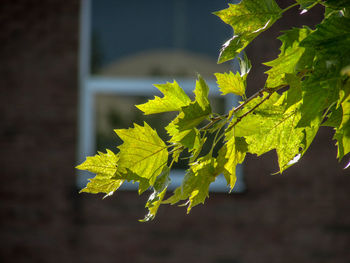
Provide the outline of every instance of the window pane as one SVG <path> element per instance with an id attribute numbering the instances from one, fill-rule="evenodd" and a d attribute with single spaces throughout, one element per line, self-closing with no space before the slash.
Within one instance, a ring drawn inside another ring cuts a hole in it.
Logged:
<path id="1" fill-rule="evenodd" d="M 232 69 L 230 64 L 217 65 L 216 62 L 220 47 L 232 34 L 231 28 L 223 24 L 219 18 L 211 13 L 227 6 L 227 1 L 197 0 L 152 0 L 146 1 L 142 0 L 126 1 L 104 0 L 94 0 L 92 4 L 92 33 L 91 68 L 92 74 L 106 76 L 138 77 L 153 76 L 182 77 L 192 77 L 199 73 L 206 77 L 211 77 L 212 73 Z"/>

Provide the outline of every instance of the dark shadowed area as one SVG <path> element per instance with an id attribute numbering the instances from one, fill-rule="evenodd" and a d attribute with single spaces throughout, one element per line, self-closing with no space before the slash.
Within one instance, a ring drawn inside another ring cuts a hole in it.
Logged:
<path id="1" fill-rule="evenodd" d="M 337 149 L 332 139 L 333 131 L 329 129 L 321 129 L 309 151 L 300 162 L 281 175 L 272 175 L 278 168 L 275 153 L 271 152 L 261 157 L 249 156 L 244 165 L 244 173 L 247 190 L 240 194 L 211 194 L 205 205 L 195 207 L 188 216 L 184 207 L 161 207 L 155 220 L 149 223 L 137 222 L 146 212 L 144 205 L 148 195 L 138 196 L 135 191 L 121 191 L 104 200 L 98 195 L 78 194 L 75 166 L 77 162 L 78 120 L 78 80 L 79 22 L 80 4 L 79 0 L 63 1 L 2 0 L 0 6 L 0 143 L 1 150 L 0 219 L 0 262 L 123 262 L 175 263 L 179 262 L 238 263 L 295 263 L 350 262 L 350 212 L 349 208 L 350 188 L 350 170 L 344 171 L 345 161 L 339 164 L 336 159 Z M 262 86 L 266 77 L 263 72 L 268 69 L 260 64 L 277 56 L 280 42 L 274 38 L 291 26 L 312 25 L 320 21 L 323 10 L 317 8 L 299 17 L 297 8 L 293 8 L 269 30 L 261 35 L 246 50 L 253 64 L 253 69 L 248 80 L 248 95 L 253 93 Z M 289 1 L 279 1 L 281 7 L 285 7 Z"/>

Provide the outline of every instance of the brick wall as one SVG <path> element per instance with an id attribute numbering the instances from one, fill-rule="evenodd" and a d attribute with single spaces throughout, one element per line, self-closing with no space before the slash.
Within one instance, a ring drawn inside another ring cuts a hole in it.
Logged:
<path id="1" fill-rule="evenodd" d="M 74 178 L 74 167 L 76 151 L 77 119 L 77 71 L 78 17 L 79 8 L 78 1 L 59 1 L 55 0 L 39 1 L 15 1 L 1 1 L 0 8 L 0 90 L 0 142 L 1 152 L 0 221 L 0 262 L 62 262 L 72 254 L 66 232 L 71 226 L 72 201 L 70 196 Z"/>
<path id="2" fill-rule="evenodd" d="M 350 177 L 335 159 L 336 153 L 331 130 L 325 129 L 320 132 L 310 150 L 300 162 L 280 176 L 269 175 L 278 169 L 274 153 L 269 153 L 261 158 L 249 156 L 244 169 L 248 191 L 243 194 L 211 194 L 205 205 L 194 208 L 188 216 L 184 208 L 172 207 L 161 207 L 156 220 L 150 223 L 142 224 L 136 221 L 146 213 L 144 206 L 147 196 L 138 197 L 136 192 L 118 192 L 113 197 L 103 200 L 98 196 L 78 195 L 74 185 L 75 177 L 74 169 L 77 137 L 77 67 L 79 2 L 51 0 L 43 1 L 16 1 L 4 0 L 0 8 L 0 92 L 0 145 L 1 149 L 0 222 L 0 262 L 208 262 L 212 263 L 299 262 L 350 262 L 350 224 L 349 199 Z M 295 20 L 292 10 L 287 17 L 249 47 L 248 51 L 255 65 L 277 55 L 278 41 L 271 41 L 270 37 L 275 37 L 279 28 L 302 23 L 307 20 L 316 21 L 317 17 L 307 15 L 301 20 Z M 267 69 L 259 66 L 250 78 L 251 92 L 260 86 L 264 78 L 257 75 Z"/>

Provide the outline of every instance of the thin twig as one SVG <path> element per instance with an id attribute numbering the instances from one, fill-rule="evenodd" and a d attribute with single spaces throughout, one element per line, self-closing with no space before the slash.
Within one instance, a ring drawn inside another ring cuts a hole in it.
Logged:
<path id="1" fill-rule="evenodd" d="M 300 4 L 298 3 L 294 3 L 296 4 L 293 4 L 282 10 L 281 13 L 283 13 L 296 6 Z"/>
<path id="2" fill-rule="evenodd" d="M 265 87 L 265 88 L 262 89 L 257 92 L 248 98 L 246 101 L 235 108 L 234 108 L 232 112 L 235 113 L 244 107 L 252 100 L 261 95 L 265 92 L 267 92 L 271 89 L 269 89 Z"/>
<path id="3" fill-rule="evenodd" d="M 269 92 L 269 94 L 261 101 L 257 104 L 251 109 L 242 115 L 243 116 L 238 117 L 236 121 L 231 125 L 227 128 L 226 132 L 230 131 L 233 127 L 237 125 L 244 117 L 251 113 L 263 103 L 270 98 L 273 93 L 275 92 L 273 91 L 274 92 Z"/>

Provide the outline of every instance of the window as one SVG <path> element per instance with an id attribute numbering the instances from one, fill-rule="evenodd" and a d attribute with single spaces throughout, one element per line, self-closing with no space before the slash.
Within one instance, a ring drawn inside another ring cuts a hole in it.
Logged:
<path id="1" fill-rule="evenodd" d="M 81 0 L 81 7 L 80 64 L 79 127 L 79 161 L 82 162 L 86 156 L 94 155 L 97 150 L 116 149 L 116 145 L 121 142 L 113 132 L 114 128 L 129 128 L 133 122 L 140 123 L 144 118 L 150 124 L 154 123 L 164 127 L 167 123 L 162 121 L 166 116 L 142 116 L 133 105 L 145 102 L 154 95 L 158 95 L 157 90 L 152 84 L 164 83 L 176 79 L 182 88 L 191 96 L 193 91 L 197 72 L 205 78 L 210 88 L 210 99 L 219 112 L 227 112 L 237 101 L 237 97 L 221 96 L 213 77 L 214 72 L 234 71 L 234 65 L 229 63 L 217 65 L 216 61 L 220 45 L 233 34 L 229 28 L 224 26 L 212 12 L 226 6 L 226 1 L 196 0 L 175 0 L 171 1 L 155 0 L 146 1 L 142 0 L 126 1 L 104 0 Z M 211 187 L 211 191 L 227 191 L 227 186 L 223 176 L 219 176 Z M 178 186 L 184 173 L 180 165 L 172 174 L 172 183 L 171 188 Z M 244 185 L 242 178 L 241 166 L 237 172 L 237 181 L 234 191 L 244 191 Z M 79 187 L 85 186 L 87 179 L 92 175 L 79 171 L 78 178 Z M 136 187 L 131 184 L 126 184 L 120 189 L 130 189 Z"/>

